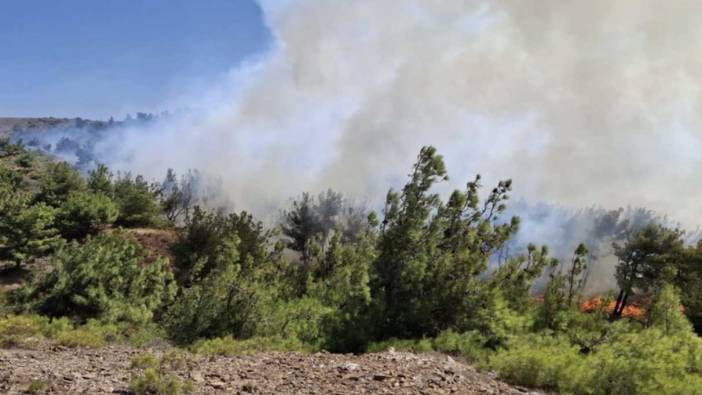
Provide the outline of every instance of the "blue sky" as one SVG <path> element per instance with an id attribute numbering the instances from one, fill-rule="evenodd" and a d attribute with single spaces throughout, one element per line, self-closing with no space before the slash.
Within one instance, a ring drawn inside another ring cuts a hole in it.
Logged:
<path id="1" fill-rule="evenodd" d="M 157 110 L 170 95 L 177 94 L 179 87 L 226 72 L 248 56 L 265 51 L 271 39 L 262 19 L 261 10 L 253 0 L 130 0 L 0 0 L 0 116 L 62 116 L 92 118 L 122 117 L 128 112 Z"/>

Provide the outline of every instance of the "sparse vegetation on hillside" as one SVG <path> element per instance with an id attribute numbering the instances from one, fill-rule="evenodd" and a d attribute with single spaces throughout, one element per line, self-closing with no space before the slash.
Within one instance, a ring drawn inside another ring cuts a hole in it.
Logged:
<path id="1" fill-rule="evenodd" d="M 73 347 L 97 347 L 109 341 L 138 341 L 160 335 L 192 351 L 208 355 L 227 355 L 274 350 L 361 352 L 396 348 L 418 352 L 434 350 L 463 356 L 482 368 L 494 370 L 511 382 L 568 393 L 606 394 L 611 393 L 696 393 L 702 386 L 702 340 L 694 333 L 691 321 L 699 327 L 702 314 L 702 245 L 687 246 L 680 231 L 652 223 L 631 233 L 616 248 L 618 293 L 611 313 L 606 302 L 589 313 L 579 307 L 587 273 L 587 245 L 574 246 L 573 259 L 562 264 L 550 256 L 548 248 L 531 245 L 519 256 L 512 256 L 490 271 L 490 261 L 518 230 L 519 218 L 503 218 L 513 183 L 504 179 L 484 195 L 479 175 L 444 201 L 432 188 L 448 177 L 442 157 L 431 146 L 421 150 L 404 189 L 388 193 L 382 215 L 350 208 L 341 195 L 330 191 L 317 198 L 304 194 L 285 211 L 279 229 L 269 229 L 246 212 L 226 214 L 189 206 L 186 183 L 180 184 L 171 171 L 163 184 L 151 184 L 141 177 L 116 176 L 102 165 L 85 177 L 64 163 L 52 163 L 19 145 L 0 141 L 0 252 L 8 271 L 17 265 L 31 267 L 31 277 L 16 289 L 0 294 L 0 341 L 3 347 L 31 347 L 45 340 Z M 161 361 L 138 364 L 131 388 L 138 393 L 174 393 L 188 387 L 168 374 Z M 141 244 L 133 228 L 161 226 L 176 233 L 168 254 Z M 652 300 L 643 319 L 632 319 L 620 314 L 635 296 Z M 536 280 L 548 279 L 541 300 L 531 295 Z"/>

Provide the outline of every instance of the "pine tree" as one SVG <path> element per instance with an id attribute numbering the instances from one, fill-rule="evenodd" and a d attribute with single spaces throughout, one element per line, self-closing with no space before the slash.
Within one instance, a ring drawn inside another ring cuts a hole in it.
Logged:
<path id="1" fill-rule="evenodd" d="M 614 244 L 615 254 L 619 259 L 615 275 L 620 289 L 611 318 L 619 318 L 627 305 L 628 299 L 636 288 L 647 290 L 659 282 L 660 278 L 670 272 L 671 267 L 681 254 L 683 247 L 682 232 L 676 229 L 668 229 L 658 224 L 650 224 L 631 236 L 624 245 Z"/>
<path id="2" fill-rule="evenodd" d="M 647 326 L 659 328 L 665 335 L 674 335 L 680 333 L 691 332 L 691 325 L 685 316 L 682 311 L 682 306 L 678 290 L 672 284 L 664 284 L 658 291 L 652 305 L 647 314 Z"/>

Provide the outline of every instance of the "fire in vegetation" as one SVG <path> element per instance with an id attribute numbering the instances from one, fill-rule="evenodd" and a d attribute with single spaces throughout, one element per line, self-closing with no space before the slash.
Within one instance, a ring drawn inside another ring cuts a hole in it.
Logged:
<path id="1" fill-rule="evenodd" d="M 626 317 L 636 319 L 643 319 L 647 313 L 643 302 L 639 301 L 628 304 L 622 311 L 622 317 Z M 583 302 L 580 307 L 581 311 L 586 312 L 593 312 L 601 307 L 605 300 L 602 296 L 595 296 Z M 607 311 L 610 315 L 614 310 L 616 304 L 616 300 L 612 300 L 608 303 Z"/>

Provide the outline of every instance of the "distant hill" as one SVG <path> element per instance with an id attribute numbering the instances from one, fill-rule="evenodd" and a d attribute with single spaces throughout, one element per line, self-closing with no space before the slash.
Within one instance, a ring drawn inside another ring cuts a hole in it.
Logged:
<path id="1" fill-rule="evenodd" d="M 109 126 L 110 122 L 90 120 L 79 118 L 58 118 L 50 117 L 30 118 L 8 117 L 0 117 L 0 137 L 5 137 L 25 131 L 31 131 L 46 130 L 58 128 L 66 129 L 71 128 L 77 128 L 88 127 L 100 129 Z"/>

